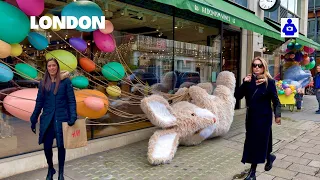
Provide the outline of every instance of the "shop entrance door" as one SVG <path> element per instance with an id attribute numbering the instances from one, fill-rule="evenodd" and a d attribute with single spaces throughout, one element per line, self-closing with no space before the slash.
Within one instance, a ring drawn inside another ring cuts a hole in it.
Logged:
<path id="1" fill-rule="evenodd" d="M 233 72 L 236 78 L 236 83 L 237 81 L 236 87 L 240 86 L 239 85 L 240 71 L 240 62 L 241 56 L 240 51 L 241 43 L 240 39 L 241 35 L 241 32 L 237 31 L 230 30 L 224 29 L 223 32 L 222 51 L 222 71 L 228 71 Z M 236 109 L 240 109 L 238 100 L 236 103 Z"/>

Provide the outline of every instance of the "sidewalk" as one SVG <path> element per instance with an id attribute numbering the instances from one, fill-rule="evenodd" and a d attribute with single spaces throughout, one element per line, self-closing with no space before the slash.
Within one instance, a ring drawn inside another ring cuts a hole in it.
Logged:
<path id="1" fill-rule="evenodd" d="M 171 164 L 156 166 L 151 166 L 147 161 L 147 145 L 148 141 L 143 141 L 123 147 L 85 157 L 72 161 L 66 163 L 65 172 L 65 180 L 108 179 L 118 179 L 122 180 L 132 179 L 136 180 L 145 179 L 181 179 L 185 180 L 189 179 L 210 180 L 234 179 L 236 177 L 241 177 L 241 172 L 248 168 L 248 165 L 245 166 L 240 162 L 245 134 L 244 121 L 245 115 L 235 116 L 235 118 L 229 133 L 224 137 L 208 140 L 198 146 L 188 147 L 179 147 L 175 156 Z M 312 179 L 320 179 L 320 154 L 320 115 L 313 115 L 316 108 L 316 100 L 314 96 L 306 96 L 304 102 L 304 108 L 302 112 L 289 112 L 287 108 L 283 108 L 283 118 L 281 126 L 273 125 L 274 151 L 277 156 L 273 169 L 267 173 L 263 171 L 263 165 L 258 165 L 258 180 L 262 180 L 301 179 L 305 180 Z M 34 171 L 7 178 L 11 180 L 26 180 L 45 179 L 47 169 L 43 169 Z M 54 177 L 57 179 L 57 173 Z"/>

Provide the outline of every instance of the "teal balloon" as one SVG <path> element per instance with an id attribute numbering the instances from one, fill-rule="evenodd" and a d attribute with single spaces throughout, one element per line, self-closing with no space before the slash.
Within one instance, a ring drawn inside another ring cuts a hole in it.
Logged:
<path id="1" fill-rule="evenodd" d="M 288 49 L 291 50 L 294 48 L 294 44 L 290 42 L 287 46 Z"/>
<path id="2" fill-rule="evenodd" d="M 118 81 L 122 79 L 125 75 L 125 71 L 123 65 L 117 62 L 111 62 L 106 64 L 102 67 L 102 73 L 105 78 L 111 81 Z"/>
<path id="3" fill-rule="evenodd" d="M 298 43 L 295 43 L 294 47 L 296 50 L 300 50 L 302 47 L 302 45 Z"/>
<path id="4" fill-rule="evenodd" d="M 301 66 L 301 68 L 302 70 L 306 70 L 306 67 L 305 66 Z"/>
<path id="5" fill-rule="evenodd" d="M 283 95 L 285 93 L 284 90 L 280 90 L 277 92 L 281 95 Z"/>
<path id="6" fill-rule="evenodd" d="M 7 66 L 4 64 L 0 63 L 0 82 L 7 82 L 11 80 L 12 80 L 14 75 L 12 70 Z"/>
<path id="7" fill-rule="evenodd" d="M 31 45 L 38 50 L 42 50 L 47 48 L 48 44 L 48 41 L 46 37 L 38 33 L 34 32 L 30 32 L 28 35 L 28 39 Z"/>
<path id="8" fill-rule="evenodd" d="M 95 16 L 99 17 L 104 16 L 104 15 L 101 9 L 96 3 L 89 1 L 77 1 L 68 4 L 62 9 L 61 16 L 73 16 L 77 18 L 78 20 L 83 16 L 88 16 L 91 20 L 92 23 L 92 17 Z M 98 27 L 94 28 L 91 26 L 87 29 L 83 29 L 78 26 L 77 25 L 76 30 L 77 30 L 85 32 L 91 32 L 98 29 Z M 86 21 L 83 22 L 86 23 Z"/>
<path id="9" fill-rule="evenodd" d="M 26 14 L 16 7 L 6 2 L 2 1 L 0 1 L 0 39 L 8 43 L 8 44 L 12 44 L 19 43 L 25 39 L 28 34 L 30 30 L 30 21 Z"/>
<path id="10" fill-rule="evenodd" d="M 37 69 L 28 64 L 23 63 L 19 63 L 15 65 L 15 69 L 18 74 L 25 79 L 35 79 L 38 75 Z"/>
<path id="11" fill-rule="evenodd" d="M 73 86 L 81 89 L 87 88 L 89 84 L 89 82 L 87 78 L 83 76 L 76 76 L 78 77 L 74 77 L 71 81 Z"/>

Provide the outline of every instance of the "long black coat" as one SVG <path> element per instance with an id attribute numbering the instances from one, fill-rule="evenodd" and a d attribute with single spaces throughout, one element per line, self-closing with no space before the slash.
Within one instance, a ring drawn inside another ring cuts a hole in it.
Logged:
<path id="1" fill-rule="evenodd" d="M 268 154 L 272 152 L 272 120 L 273 118 L 271 102 L 272 102 L 275 115 L 275 117 L 281 117 L 281 105 L 279 101 L 275 84 L 275 81 L 271 79 L 268 79 L 268 86 L 264 83 L 260 85 L 256 85 L 256 80 L 253 75 L 251 82 L 244 82 L 240 87 L 236 89 L 235 94 L 235 98 L 239 100 L 245 97 L 247 106 L 246 125 L 246 136 L 242 160 L 241 162 L 246 163 L 252 163 L 256 164 L 260 163 L 264 163 Z"/>
<path id="2" fill-rule="evenodd" d="M 42 115 L 40 117 L 39 143 L 39 144 L 43 143 L 43 139 L 46 131 L 52 120 L 55 128 L 57 147 L 64 147 L 63 139 L 62 122 L 75 122 L 77 118 L 76 107 L 76 102 L 74 93 L 72 85 L 70 80 L 67 78 L 61 81 L 56 95 L 52 92 L 54 91 L 55 83 L 52 83 L 50 92 L 46 90 L 42 91 L 42 82 L 40 82 L 39 88 L 36 101 L 36 105 L 33 113 L 30 119 L 33 124 L 37 123 L 37 121 L 42 109 L 43 109 Z"/>

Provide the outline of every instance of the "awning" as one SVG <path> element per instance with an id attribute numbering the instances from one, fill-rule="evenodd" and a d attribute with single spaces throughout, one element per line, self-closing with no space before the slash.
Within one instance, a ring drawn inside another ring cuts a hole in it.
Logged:
<path id="1" fill-rule="evenodd" d="M 315 49 L 320 50 L 320 44 L 319 44 L 311 39 L 301 34 L 300 33 L 298 38 L 295 38 L 297 43 L 302 44 L 300 45 L 311 47 Z M 267 23 L 271 24 L 275 27 L 280 31 L 281 29 L 281 25 L 272 21 L 268 19 L 265 19 Z"/>
<path id="2" fill-rule="evenodd" d="M 281 38 L 280 32 L 269 25 L 253 14 L 245 10 L 231 4 L 222 0 L 164 0 L 154 0 L 161 3 L 170 5 L 180 9 L 185 9 L 201 15 L 216 19 L 232 25 L 233 25 L 267 36 L 273 38 L 284 41 L 284 38 Z"/>

